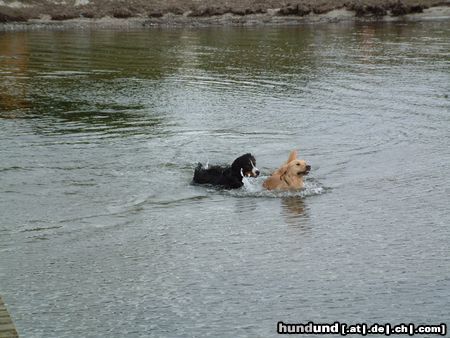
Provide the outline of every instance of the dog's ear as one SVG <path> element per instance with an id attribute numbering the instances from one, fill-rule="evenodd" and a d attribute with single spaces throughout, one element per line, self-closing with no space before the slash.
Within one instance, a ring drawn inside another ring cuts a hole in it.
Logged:
<path id="1" fill-rule="evenodd" d="M 289 186 L 291 183 L 289 179 L 288 180 L 288 175 L 287 175 L 289 167 L 287 164 L 283 166 L 278 170 L 280 170 L 279 172 L 280 176 L 280 180 L 284 180 Z"/>
<path id="2" fill-rule="evenodd" d="M 297 159 L 297 152 L 298 151 L 294 150 L 290 152 L 288 159 L 286 163 L 291 163 L 289 162 L 293 161 Z"/>
<path id="3" fill-rule="evenodd" d="M 286 164 L 284 165 L 278 169 L 277 170 L 277 174 L 281 175 L 280 176 L 280 179 L 284 179 L 283 178 L 287 173 L 288 169 L 288 165 Z"/>

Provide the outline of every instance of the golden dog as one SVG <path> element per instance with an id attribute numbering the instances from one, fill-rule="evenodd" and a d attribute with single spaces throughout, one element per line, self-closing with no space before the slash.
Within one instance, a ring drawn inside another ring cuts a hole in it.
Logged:
<path id="1" fill-rule="evenodd" d="M 297 151 L 292 151 L 289 156 L 288 160 L 267 179 L 263 182 L 263 187 L 269 190 L 298 190 L 303 188 L 304 186 L 303 176 L 308 174 L 311 168 L 304 160 L 297 160 Z"/>

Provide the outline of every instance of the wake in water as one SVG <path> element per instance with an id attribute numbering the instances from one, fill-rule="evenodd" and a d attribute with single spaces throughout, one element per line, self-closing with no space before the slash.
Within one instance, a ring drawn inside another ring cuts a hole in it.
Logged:
<path id="1" fill-rule="evenodd" d="M 265 189 L 262 185 L 264 181 L 269 177 L 267 176 L 260 176 L 256 178 L 247 177 L 243 177 L 243 187 L 239 189 L 233 190 L 227 190 L 226 193 L 237 197 L 270 197 L 275 198 L 296 196 L 299 197 L 305 197 L 310 196 L 319 195 L 325 192 L 326 188 L 324 187 L 318 182 L 312 178 L 305 181 L 305 184 L 303 189 L 296 191 L 281 191 L 269 190 Z"/>

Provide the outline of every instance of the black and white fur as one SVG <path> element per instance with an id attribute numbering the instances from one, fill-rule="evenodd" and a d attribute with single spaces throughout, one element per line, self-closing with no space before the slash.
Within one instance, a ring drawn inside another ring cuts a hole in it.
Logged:
<path id="1" fill-rule="evenodd" d="M 257 177 L 260 172 L 256 166 L 256 161 L 253 155 L 247 153 L 234 160 L 231 166 L 217 166 L 204 167 L 200 162 L 197 166 L 194 173 L 193 183 L 198 184 L 206 184 L 216 186 L 227 189 L 236 189 L 243 186 L 242 180 L 244 176 L 249 177 Z"/>

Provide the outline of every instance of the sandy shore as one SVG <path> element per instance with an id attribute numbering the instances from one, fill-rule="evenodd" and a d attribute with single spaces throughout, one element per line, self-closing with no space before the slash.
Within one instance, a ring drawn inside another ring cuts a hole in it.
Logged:
<path id="1" fill-rule="evenodd" d="M 63 6 L 59 0 L 0 0 L 0 31 L 42 29 L 110 28 L 125 29 L 148 27 L 170 27 L 187 26 L 191 27 L 231 25 L 236 26 L 271 25 L 294 25 L 307 23 L 349 21 L 353 20 L 366 21 L 381 20 L 385 21 L 410 20 L 450 19 L 450 1 L 416 0 L 386 0 L 382 1 L 362 0 L 347 1 L 293 0 L 289 2 L 276 0 L 205 0 L 201 1 L 191 0 L 184 1 L 180 0 L 155 1 L 135 0 L 125 2 L 102 0 L 67 0 Z"/>

